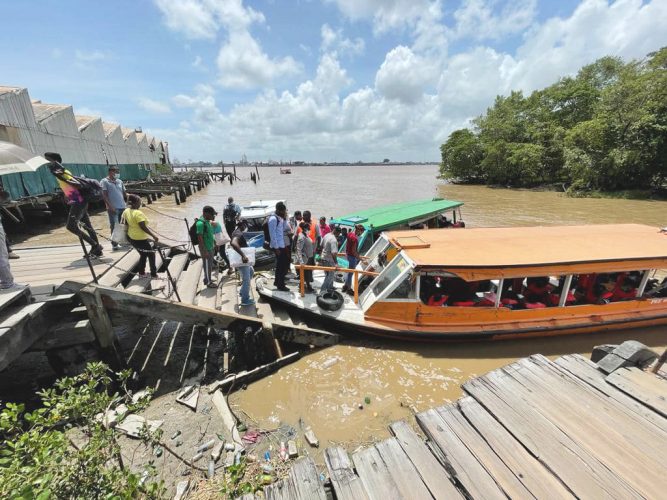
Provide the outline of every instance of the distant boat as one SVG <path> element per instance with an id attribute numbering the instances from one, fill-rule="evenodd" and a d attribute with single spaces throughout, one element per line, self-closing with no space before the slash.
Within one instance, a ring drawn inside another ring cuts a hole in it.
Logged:
<path id="1" fill-rule="evenodd" d="M 280 168 L 280 173 L 283 174 L 291 174 L 291 169 L 289 168 Z"/>

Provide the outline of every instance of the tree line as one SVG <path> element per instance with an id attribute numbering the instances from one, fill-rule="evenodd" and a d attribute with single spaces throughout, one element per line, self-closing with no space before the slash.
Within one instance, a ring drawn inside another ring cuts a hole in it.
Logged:
<path id="1" fill-rule="evenodd" d="M 662 188 L 667 180 L 667 46 L 643 59 L 625 63 L 619 57 L 604 57 L 580 69 L 575 77 L 564 77 L 549 87 L 533 92 L 526 98 L 521 91 L 513 91 L 509 96 L 497 96 L 492 107 L 471 122 L 473 127 L 454 131 L 441 146 L 441 176 L 462 182 L 515 187 L 530 187 L 552 184 L 564 185 L 570 192 L 640 190 Z"/>

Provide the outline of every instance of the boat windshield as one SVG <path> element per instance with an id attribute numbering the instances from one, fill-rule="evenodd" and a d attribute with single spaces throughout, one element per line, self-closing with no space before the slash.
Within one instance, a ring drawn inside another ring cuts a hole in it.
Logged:
<path id="1" fill-rule="evenodd" d="M 371 248 L 365 253 L 361 254 L 367 258 L 367 260 L 362 262 L 362 267 L 365 271 L 370 267 L 379 270 L 381 266 L 378 265 L 377 259 L 379 255 L 385 252 L 388 248 L 390 244 L 388 240 L 383 233 L 375 242 Z"/>
<path id="2" fill-rule="evenodd" d="M 404 256 L 399 254 L 373 281 L 363 293 L 360 300 L 363 309 L 367 310 L 376 300 L 384 298 L 392 293 L 397 286 L 402 283 L 408 274 L 412 275 L 413 267 Z M 413 281 L 410 277 L 409 281 L 411 285 Z"/>
<path id="3" fill-rule="evenodd" d="M 267 217 L 261 216 L 263 217 L 250 218 L 246 218 L 246 220 L 248 224 L 248 231 L 251 232 L 262 231 L 263 229 L 263 224 L 266 218 Z"/>

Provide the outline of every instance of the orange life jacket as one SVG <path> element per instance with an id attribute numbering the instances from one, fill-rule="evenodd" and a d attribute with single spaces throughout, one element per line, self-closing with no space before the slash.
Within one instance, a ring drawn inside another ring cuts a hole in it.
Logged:
<path id="1" fill-rule="evenodd" d="M 316 225 L 313 223 L 311 223 L 308 235 L 312 242 L 315 243 L 317 238 Z M 296 234 L 298 236 L 302 231 L 301 227 L 298 227 Z"/>

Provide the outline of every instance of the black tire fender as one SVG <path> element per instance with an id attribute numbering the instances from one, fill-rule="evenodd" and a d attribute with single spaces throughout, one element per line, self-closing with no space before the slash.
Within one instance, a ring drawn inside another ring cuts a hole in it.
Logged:
<path id="1" fill-rule="evenodd" d="M 343 305 L 344 301 L 344 297 L 340 292 L 336 291 L 327 291 L 317 296 L 317 302 L 318 306 L 324 310 L 333 312 L 339 310 Z"/>

